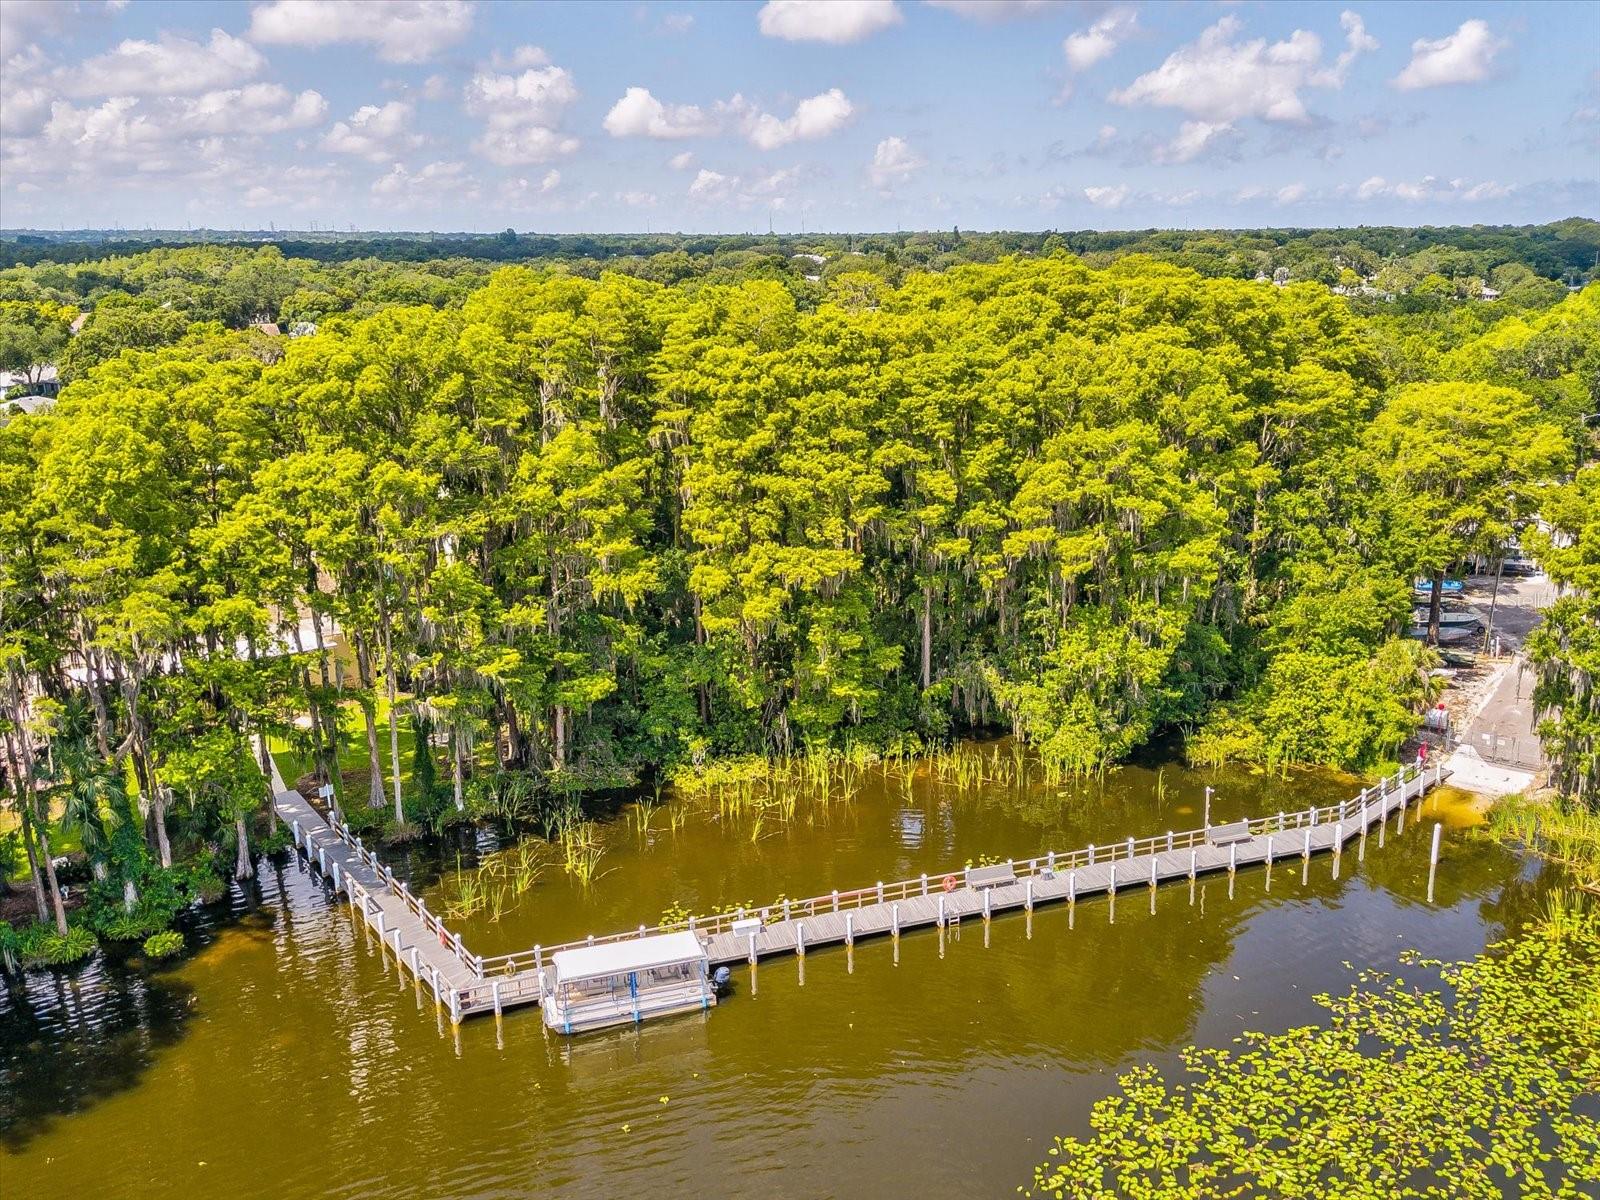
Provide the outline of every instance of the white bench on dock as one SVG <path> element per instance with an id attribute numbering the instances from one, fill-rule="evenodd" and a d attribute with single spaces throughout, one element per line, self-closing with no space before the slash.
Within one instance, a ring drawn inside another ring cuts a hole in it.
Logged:
<path id="1" fill-rule="evenodd" d="M 971 868 L 967 868 L 965 872 L 966 887 L 976 890 L 1016 884 L 1017 878 L 1014 863 L 1008 863 Z"/>

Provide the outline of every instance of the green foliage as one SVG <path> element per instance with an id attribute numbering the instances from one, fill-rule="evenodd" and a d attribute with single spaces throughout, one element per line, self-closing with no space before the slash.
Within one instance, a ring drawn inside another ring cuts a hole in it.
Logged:
<path id="1" fill-rule="evenodd" d="M 1138 1196 L 1152 1200 L 1267 1195 L 1289 1199 L 1331 1196 L 1498 1198 L 1510 1190 L 1521 1196 L 1575 1197 L 1600 1181 L 1600 1124 L 1593 1115 L 1600 1092 L 1600 917 L 1592 907 L 1568 903 L 1547 921 L 1465 963 L 1442 963 L 1405 955 L 1405 977 L 1368 972 L 1344 995 L 1317 997 L 1329 1020 L 1275 1035 L 1246 1034 L 1242 1050 L 1190 1048 L 1184 1052 L 1185 1076 L 1169 1083 L 1153 1066 L 1138 1067 L 1121 1078 L 1117 1092 L 1094 1106 L 1088 1138 L 1059 1138 L 1024 1194 L 1093 1199 Z"/>
<path id="2" fill-rule="evenodd" d="M 1600 811 L 1600 645 L 1600 465 L 1591 463 L 1564 485 L 1549 490 L 1540 505 L 1549 531 L 1534 533 L 1529 539 L 1554 581 L 1572 589 L 1545 612 L 1543 620 L 1528 639 L 1527 652 L 1536 677 L 1533 701 L 1540 718 L 1538 729 L 1546 753 L 1552 764 L 1551 783 L 1590 809 Z"/>
<path id="3" fill-rule="evenodd" d="M 9 962 L 14 962 L 24 968 L 56 967 L 70 965 L 88 957 L 98 946 L 93 933 L 82 925 L 70 925 L 66 935 L 60 935 L 52 925 L 35 921 L 16 931 L 8 922 L 0 922 L 0 957 Z"/>
<path id="4" fill-rule="evenodd" d="M 183 935 L 174 929 L 154 934 L 145 939 L 142 945 L 143 954 L 149 959 L 158 960 L 170 957 L 181 952 L 185 944 Z"/>

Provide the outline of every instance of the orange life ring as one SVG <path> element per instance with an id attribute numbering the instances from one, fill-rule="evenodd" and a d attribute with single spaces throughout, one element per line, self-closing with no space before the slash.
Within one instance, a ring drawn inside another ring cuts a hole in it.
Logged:
<path id="1" fill-rule="evenodd" d="M 953 892 L 957 886 L 957 881 L 955 875 L 946 875 L 942 882 L 942 887 L 945 892 Z"/>

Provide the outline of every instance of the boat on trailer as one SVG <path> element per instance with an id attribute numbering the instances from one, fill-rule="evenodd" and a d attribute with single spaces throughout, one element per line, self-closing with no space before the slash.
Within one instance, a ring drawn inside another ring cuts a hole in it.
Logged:
<path id="1" fill-rule="evenodd" d="M 693 932 L 682 931 L 624 940 L 558 952 L 552 956 L 552 981 L 541 1003 L 546 1025 L 562 1033 L 573 1034 L 615 1026 L 640 1023 L 645 1019 L 686 1012 L 707 1010 L 716 1004 L 716 992 L 710 977 L 708 951 Z"/>

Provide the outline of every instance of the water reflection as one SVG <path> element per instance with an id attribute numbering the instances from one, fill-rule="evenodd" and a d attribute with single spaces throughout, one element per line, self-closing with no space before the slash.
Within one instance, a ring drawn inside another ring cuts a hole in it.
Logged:
<path id="1" fill-rule="evenodd" d="M 1081 1132 L 1089 1107 L 1132 1062 L 1170 1063 L 1184 1043 L 1225 1044 L 1245 1029 L 1274 1029 L 1318 1018 L 1314 994 L 1348 986 L 1352 967 L 1390 967 L 1402 947 L 1461 958 L 1539 911 L 1553 874 L 1461 831 L 1449 807 L 1343 860 L 1337 881 L 1329 858 L 1280 861 L 1270 885 L 1259 867 L 1208 878 L 1163 888 L 1123 887 L 1113 924 L 1105 896 L 871 940 L 738 970 L 734 994 L 711 1012 L 573 1040 L 551 1035 L 533 1010 L 467 1023 L 453 1037 L 315 878 L 293 861 L 264 874 L 259 895 L 235 894 L 231 920 L 194 930 L 204 947 L 173 969 L 152 974 L 99 961 L 75 979 L 38 979 L 0 1010 L 0 1098 L 7 1192 L 47 1195 L 298 1197 L 609 1197 L 617 1195 L 958 1197 L 1011 1191 L 1057 1132 Z M 1243 773 L 1202 776 L 1169 768 L 1120 771 L 1099 788 L 953 796 L 919 779 L 909 796 L 888 787 L 798 818 L 794 827 L 752 840 L 738 821 L 710 820 L 642 837 L 622 818 L 606 829 L 610 873 L 585 894 L 558 873 L 548 874 L 517 909 L 471 933 L 529 945 L 551 929 L 630 927 L 675 899 L 754 900 L 918 873 L 982 854 L 1007 855 L 1187 824 L 1177 807 L 1217 784 L 1217 818 L 1343 796 L 1344 782 L 1309 776 L 1284 785 Z M 1435 819 L 1448 825 L 1434 906 L 1425 904 L 1428 840 Z M 412 879 L 437 878 L 440 860 L 411 851 Z"/>

